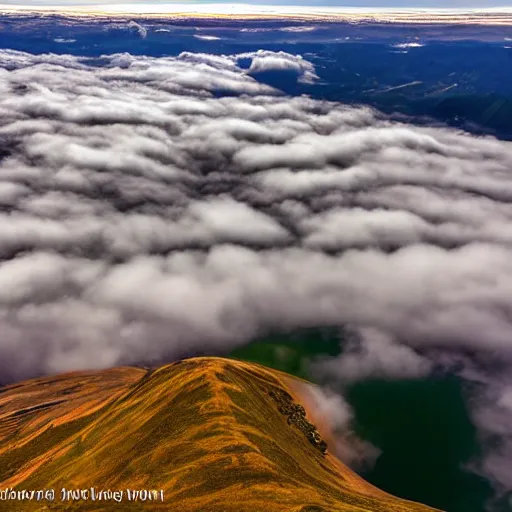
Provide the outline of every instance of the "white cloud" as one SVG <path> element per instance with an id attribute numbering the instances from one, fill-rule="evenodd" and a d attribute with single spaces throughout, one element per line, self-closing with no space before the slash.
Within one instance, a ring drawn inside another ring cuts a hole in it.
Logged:
<path id="1" fill-rule="evenodd" d="M 329 446 L 329 450 L 345 463 L 355 470 L 360 471 L 372 466 L 381 452 L 373 445 L 360 439 L 353 431 L 354 413 L 350 406 L 339 394 L 332 391 L 327 387 L 321 387 L 312 385 L 302 388 L 302 394 L 310 412 L 310 422 L 312 419 Z"/>
<path id="2" fill-rule="evenodd" d="M 132 20 L 126 25 L 130 28 L 135 28 L 140 36 L 143 39 L 147 37 L 147 33 L 148 33 L 147 29 L 138 23 Z"/>
<path id="3" fill-rule="evenodd" d="M 1 50 L 0 55 L 0 155 L 0 371 L 5 379 L 19 379 L 41 373 L 136 362 L 166 360 L 199 351 L 212 352 L 239 344 L 268 329 L 348 324 L 360 338 L 343 357 L 324 366 L 326 372 L 342 373 L 346 381 L 376 375 L 388 377 L 424 375 L 442 352 L 474 352 L 476 362 L 495 358 L 510 370 L 512 358 L 512 143 L 443 128 L 421 127 L 390 121 L 370 109 L 283 95 L 258 81 L 237 65 L 242 57 L 184 53 L 175 58 L 140 57 L 123 54 L 102 57 L 105 66 L 89 66 L 83 58 Z M 282 53 L 258 52 L 249 55 L 254 69 L 293 69 L 304 79 L 315 70 L 305 59 Z M 508 485 L 509 443 L 486 458 L 484 470 L 504 485 Z M 504 383 L 485 372 L 487 392 L 502 396 L 500 411 L 509 407 Z M 482 432 L 489 432 L 491 415 L 474 410 Z M 222 98 L 213 94 L 220 90 L 231 94 Z"/>
<path id="4" fill-rule="evenodd" d="M 315 371 L 324 376 L 345 384 L 371 378 L 384 378 L 399 379 L 416 378 L 428 375 L 432 365 L 430 360 L 419 355 L 404 344 L 399 344 L 387 334 L 376 329 L 363 327 L 358 330 L 356 336 L 349 340 L 341 356 L 316 364 Z"/>

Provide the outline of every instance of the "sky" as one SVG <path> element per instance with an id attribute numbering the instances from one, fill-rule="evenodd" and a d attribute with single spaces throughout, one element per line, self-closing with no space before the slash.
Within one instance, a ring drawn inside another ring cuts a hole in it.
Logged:
<path id="1" fill-rule="evenodd" d="M 291 6 L 295 5 L 321 7 L 349 7 L 372 8 L 385 8 L 389 7 L 404 8 L 439 8 L 443 9 L 456 8 L 467 8 L 486 9 L 494 7 L 511 7 L 511 2 L 507 0 L 347 0 L 343 1 L 337 0 L 325 0 L 321 1 L 305 0 L 281 0 L 273 2 L 266 0 L 245 1 L 237 2 L 252 5 L 286 5 Z M 23 5 L 30 6 L 59 6 L 112 5 L 136 3 L 151 6 L 162 4 L 174 4 L 168 0 L 162 1 L 145 2 L 125 0 L 24 0 L 2 0 L 1 4 L 19 7 Z M 231 0 L 216 0 L 212 2 L 190 2 L 191 4 L 198 3 L 238 3 Z"/>

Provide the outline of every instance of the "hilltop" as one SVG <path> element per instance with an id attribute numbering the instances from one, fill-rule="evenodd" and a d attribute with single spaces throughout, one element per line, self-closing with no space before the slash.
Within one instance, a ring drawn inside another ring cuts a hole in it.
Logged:
<path id="1" fill-rule="evenodd" d="M 215 512 L 365 512 L 429 512 L 431 508 L 395 498 L 371 486 L 342 464 L 329 450 L 328 431 L 320 426 L 321 420 L 307 401 L 306 382 L 258 365 L 220 358 L 193 358 L 152 370 L 120 368 L 96 372 L 78 372 L 52 377 L 35 379 L 0 389 L 0 489 L 29 490 L 56 489 L 55 501 L 26 501 L 0 500 L 0 512 L 34 511 L 119 510 L 128 511 L 159 510 Z M 124 490 L 122 502 L 97 500 L 61 501 L 60 490 L 65 489 Z M 126 489 L 158 491 L 144 503 L 127 499 Z"/>

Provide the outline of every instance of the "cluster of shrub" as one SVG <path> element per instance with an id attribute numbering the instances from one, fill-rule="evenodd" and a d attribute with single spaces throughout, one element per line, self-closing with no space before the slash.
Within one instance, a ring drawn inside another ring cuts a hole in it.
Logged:
<path id="1" fill-rule="evenodd" d="M 300 429 L 306 436 L 309 441 L 324 454 L 327 452 L 327 444 L 321 437 L 315 426 L 306 419 L 306 411 L 302 405 L 294 403 L 293 398 L 286 392 L 283 390 L 275 389 L 269 391 L 269 395 L 278 405 L 278 411 L 286 416 L 288 425 L 293 425 Z"/>

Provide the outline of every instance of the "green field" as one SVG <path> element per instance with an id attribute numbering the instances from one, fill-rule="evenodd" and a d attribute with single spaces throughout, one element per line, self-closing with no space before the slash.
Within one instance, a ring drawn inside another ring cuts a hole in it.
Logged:
<path id="1" fill-rule="evenodd" d="M 339 328 L 322 328 L 320 329 L 303 329 L 287 333 L 273 333 L 237 348 L 230 353 L 228 357 L 251 362 L 255 362 L 311 381 L 311 374 L 309 370 L 309 364 L 317 358 L 328 356 L 333 357 L 340 354 L 340 338 L 341 334 Z"/>

